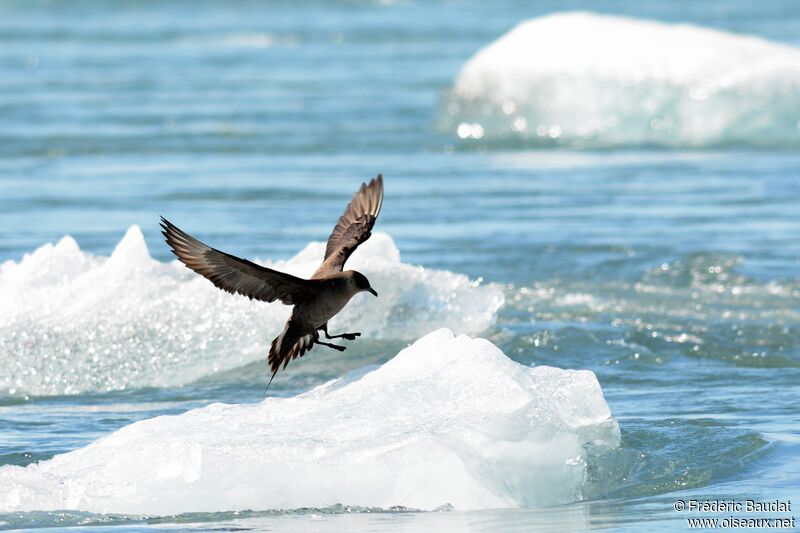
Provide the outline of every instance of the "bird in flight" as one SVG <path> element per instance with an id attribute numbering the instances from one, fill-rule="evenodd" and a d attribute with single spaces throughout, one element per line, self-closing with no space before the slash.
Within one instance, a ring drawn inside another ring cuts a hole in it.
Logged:
<path id="1" fill-rule="evenodd" d="M 327 340 L 338 338 L 353 340 L 361 334 L 357 332 L 330 335 L 327 329 L 328 321 L 344 308 L 354 295 L 366 291 L 377 297 L 377 293 L 363 274 L 352 270 L 344 270 L 344 264 L 357 247 L 369 238 L 383 201 L 383 177 L 379 175 L 367 184 L 362 183 L 328 238 L 323 262 L 309 280 L 268 268 L 210 247 L 161 217 L 162 232 L 173 253 L 190 269 L 208 279 L 217 287 L 227 292 L 266 302 L 280 301 L 284 304 L 293 306 L 292 313 L 281 334 L 272 341 L 268 360 L 272 374 L 267 389 L 281 367 L 285 368 L 291 360 L 302 356 L 316 344 L 343 351 L 346 347 L 320 340 L 318 332 L 323 331 Z"/>

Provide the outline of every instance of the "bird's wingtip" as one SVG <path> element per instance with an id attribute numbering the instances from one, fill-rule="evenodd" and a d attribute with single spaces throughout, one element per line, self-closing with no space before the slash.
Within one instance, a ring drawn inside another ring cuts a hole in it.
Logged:
<path id="1" fill-rule="evenodd" d="M 177 228 L 163 216 L 160 215 L 160 223 L 159 225 L 162 231 L 160 231 L 170 245 Z"/>
<path id="2" fill-rule="evenodd" d="M 361 193 L 361 192 L 371 188 L 376 185 L 382 188 L 383 186 L 382 174 L 380 173 L 375 177 L 370 179 L 369 182 L 362 182 L 361 186 L 358 192 Z"/>

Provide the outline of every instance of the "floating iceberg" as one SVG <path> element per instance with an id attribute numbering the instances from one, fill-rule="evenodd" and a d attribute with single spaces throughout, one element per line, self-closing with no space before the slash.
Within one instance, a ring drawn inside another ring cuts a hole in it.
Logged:
<path id="1" fill-rule="evenodd" d="M 642 20 L 577 12 L 555 14 L 526 21 L 481 50 L 464 65 L 444 106 L 443 127 L 466 139 L 480 139 L 484 142 L 529 146 L 566 145 L 580 147 L 604 147 L 634 145 L 651 145 L 697 147 L 736 144 L 783 147 L 800 145 L 800 49 L 758 38 L 688 25 L 672 25 Z"/>
<path id="2" fill-rule="evenodd" d="M 238 367 L 265 357 L 270 340 L 281 331 L 290 309 L 284 305 L 251 301 L 222 292 L 175 261 L 165 264 L 151 258 L 139 227 L 132 226 L 109 258 L 82 252 L 73 238 L 65 237 L 56 245 L 46 244 L 18 262 L 8 261 L 0 266 L 0 362 L 4 370 L 0 378 L 0 393 L 60 394 L 148 386 L 160 387 L 187 384 L 209 374 Z M 437 327 L 448 327 L 459 333 L 479 334 L 491 325 L 503 300 L 502 289 L 493 285 L 480 286 L 462 274 L 426 269 L 402 263 L 398 249 L 387 234 L 377 233 L 351 256 L 347 266 L 365 273 L 379 292 L 380 298 L 357 296 L 331 323 L 332 332 L 342 329 L 338 323 L 365 334 L 363 338 L 412 340 Z M 312 243 L 290 260 L 262 263 L 297 275 L 310 276 L 324 255 L 324 243 Z"/>
<path id="3" fill-rule="evenodd" d="M 509 359 L 487 340 L 456 336 L 444 328 L 425 336 L 380 367 L 363 369 L 292 398 L 269 398 L 255 405 L 214 404 L 176 416 L 163 416 L 135 423 L 80 449 L 28 467 L 6 466 L 0 468 L 0 512 L 71 509 L 91 512 L 158 515 L 211 511 L 287 509 L 341 504 L 386 508 L 399 505 L 428 511 L 448 504 L 460 510 L 545 505 L 578 501 L 586 474 L 585 444 L 613 447 L 619 445 L 619 431 L 593 372 L 522 366 Z"/>

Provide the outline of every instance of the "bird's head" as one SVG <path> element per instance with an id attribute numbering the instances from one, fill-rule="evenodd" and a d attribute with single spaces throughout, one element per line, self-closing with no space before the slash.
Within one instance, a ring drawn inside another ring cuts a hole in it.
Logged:
<path id="1" fill-rule="evenodd" d="M 358 291 L 359 292 L 365 291 L 370 293 L 377 297 L 378 295 L 376 291 L 372 288 L 368 279 L 362 274 L 356 271 L 353 271 L 353 280 Z"/>

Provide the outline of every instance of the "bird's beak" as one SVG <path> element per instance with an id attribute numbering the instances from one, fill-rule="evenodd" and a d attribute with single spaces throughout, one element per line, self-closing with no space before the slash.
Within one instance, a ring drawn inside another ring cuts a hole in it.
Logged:
<path id="1" fill-rule="evenodd" d="M 368 291 L 376 297 L 378 296 L 378 294 L 374 289 L 370 287 L 371 288 L 367 289 Z"/>

